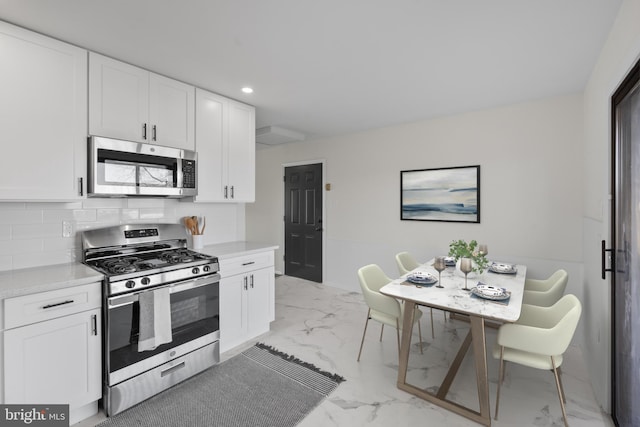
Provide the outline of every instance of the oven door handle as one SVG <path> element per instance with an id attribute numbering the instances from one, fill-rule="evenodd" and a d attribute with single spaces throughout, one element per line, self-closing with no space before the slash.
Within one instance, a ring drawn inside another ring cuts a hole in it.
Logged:
<path id="1" fill-rule="evenodd" d="M 187 282 L 175 283 L 177 284 L 164 285 L 170 287 L 170 293 L 180 292 L 216 283 L 220 281 L 220 276 L 218 273 L 211 275 L 194 279 Z M 139 293 L 146 292 L 149 290 L 141 290 L 141 291 L 116 297 L 108 298 L 109 309 L 123 306 L 134 303 L 139 300 Z M 148 289 L 151 290 L 157 289 L 164 286 Z"/>

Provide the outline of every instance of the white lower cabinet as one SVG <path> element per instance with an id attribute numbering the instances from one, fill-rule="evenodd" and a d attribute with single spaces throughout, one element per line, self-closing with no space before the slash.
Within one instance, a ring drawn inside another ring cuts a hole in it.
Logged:
<path id="1" fill-rule="evenodd" d="M 4 331 L 3 357 L 4 361 L 4 404 L 70 404 L 70 425 L 97 412 L 97 401 L 102 397 L 101 354 L 102 333 L 100 299 L 100 283 L 59 290 L 29 295 L 5 300 L 5 325 L 18 324 L 21 325 Z M 45 316 L 46 320 L 30 323 L 31 320 Z M 76 306 L 78 312 L 69 314 Z"/>
<path id="2" fill-rule="evenodd" d="M 220 282 L 220 341 L 221 353 L 269 331 L 271 321 L 275 320 L 274 287 L 275 279 L 273 263 L 273 251 L 266 258 L 270 260 L 270 265 L 262 263 L 265 259 L 264 255 L 254 257 L 244 257 L 232 260 L 220 260 L 220 270 L 223 278 Z M 234 265 L 245 265 L 238 274 Z M 231 268 L 226 269 L 231 275 L 225 275 L 225 265 Z"/>

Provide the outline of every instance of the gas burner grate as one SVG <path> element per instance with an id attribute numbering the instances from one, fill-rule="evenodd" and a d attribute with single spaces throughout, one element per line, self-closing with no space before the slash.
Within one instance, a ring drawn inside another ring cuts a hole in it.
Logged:
<path id="1" fill-rule="evenodd" d="M 129 256 L 113 259 L 107 260 L 101 263 L 101 267 L 107 271 L 114 274 L 121 274 L 134 272 L 138 270 L 135 263 L 141 261 L 141 259 L 137 257 Z"/>
<path id="2" fill-rule="evenodd" d="M 162 253 L 159 258 L 163 260 L 172 264 L 193 262 L 195 260 L 195 256 L 187 250 L 181 249 L 171 251 L 167 251 Z"/>

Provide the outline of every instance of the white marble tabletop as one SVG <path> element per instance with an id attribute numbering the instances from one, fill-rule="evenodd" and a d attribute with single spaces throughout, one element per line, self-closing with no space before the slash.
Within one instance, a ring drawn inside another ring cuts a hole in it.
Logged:
<path id="1" fill-rule="evenodd" d="M 406 281 L 404 276 L 394 280 L 380 289 L 380 293 L 404 300 L 410 300 L 419 304 L 454 312 L 462 313 L 505 322 L 515 322 L 520 316 L 526 272 L 526 266 L 517 264 L 517 274 L 501 274 L 485 270 L 483 274 L 468 277 L 468 287 L 473 288 L 478 282 L 503 288 L 512 293 L 507 305 L 502 302 L 482 299 L 472 296 L 471 292 L 463 290 L 465 280 L 464 275 L 453 267 L 448 267 L 441 273 L 441 284 L 445 288 L 439 288 L 435 285 L 418 287 Z M 433 267 L 433 259 L 418 267 L 415 271 L 423 271 L 433 274 L 437 279 L 438 273 Z"/>

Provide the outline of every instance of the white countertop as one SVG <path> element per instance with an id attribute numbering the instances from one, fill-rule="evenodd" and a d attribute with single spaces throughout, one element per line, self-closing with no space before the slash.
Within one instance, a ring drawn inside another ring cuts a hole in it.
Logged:
<path id="1" fill-rule="evenodd" d="M 198 251 L 222 259 L 235 257 L 245 255 L 249 255 L 255 253 L 278 249 L 278 245 L 268 244 L 256 242 L 242 241 L 233 241 L 235 242 L 230 242 L 211 245 L 206 245 L 201 249 L 196 250 Z"/>
<path id="2" fill-rule="evenodd" d="M 59 289 L 103 281 L 103 275 L 81 263 L 77 262 L 5 271 L 0 272 L 0 299 Z M 218 244 L 208 245 L 198 251 L 211 255 L 216 256 L 220 259 L 228 258 L 277 249 L 277 245 L 243 241 L 237 241 Z"/>
<path id="3" fill-rule="evenodd" d="M 80 263 L 68 263 L 0 272 L 0 299 L 59 289 L 103 281 L 103 275 L 96 271 Z"/>
<path id="4" fill-rule="evenodd" d="M 400 299 L 413 301 L 417 303 L 450 311 L 480 316 L 485 318 L 508 322 L 514 322 L 520 317 L 526 273 L 526 266 L 517 264 L 517 274 L 500 274 L 486 271 L 481 275 L 468 279 L 468 288 L 473 288 L 478 282 L 503 288 L 512 293 L 507 305 L 498 302 L 472 297 L 469 291 L 461 290 L 464 286 L 464 274 L 455 271 L 455 267 L 448 267 L 442 272 L 441 283 L 444 288 L 439 288 L 435 285 L 419 288 L 405 281 L 404 276 L 395 280 L 381 288 L 380 293 Z M 433 259 L 416 269 L 431 273 L 437 278 L 439 273 L 432 267 Z"/>

